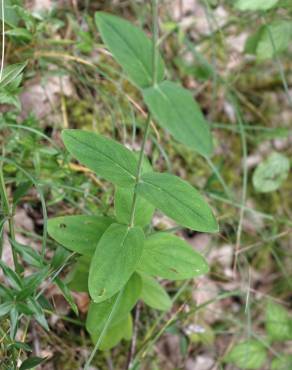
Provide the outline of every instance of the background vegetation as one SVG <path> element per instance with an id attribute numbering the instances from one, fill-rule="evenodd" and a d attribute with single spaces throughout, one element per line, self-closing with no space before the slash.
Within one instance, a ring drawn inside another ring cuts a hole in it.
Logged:
<path id="1" fill-rule="evenodd" d="M 92 364 L 93 369 L 125 369 L 130 360 L 142 369 L 180 369 L 195 370 L 252 368 L 263 369 L 291 369 L 292 346 L 291 295 L 291 175 L 289 169 L 291 163 L 292 79 L 291 65 L 292 9 L 290 1 L 255 1 L 247 7 L 249 1 L 185 0 L 159 0 L 160 48 L 166 62 L 167 76 L 190 90 L 199 103 L 212 128 L 215 150 L 211 159 L 202 158 L 174 140 L 153 122 L 146 148 L 147 157 L 155 169 L 179 175 L 201 190 L 212 207 L 220 225 L 220 232 L 214 236 L 177 228 L 177 232 L 208 260 L 211 269 L 208 275 L 183 283 L 162 281 L 173 302 L 171 310 L 166 312 L 149 309 L 140 303 L 134 311 L 134 342 L 124 341 L 111 351 L 98 352 Z M 134 0 L 116 1 L 9 1 L 5 0 L 5 56 L 5 67 L 0 85 L 1 199 L 0 230 L 1 234 L 0 307 L 0 369 L 17 369 L 28 357 L 27 369 L 43 359 L 40 369 L 81 369 L 92 351 L 92 344 L 83 324 L 88 308 L 88 296 L 73 289 L 71 293 L 65 284 L 74 266 L 75 257 L 47 236 L 46 225 L 49 217 L 78 214 L 113 214 L 113 187 L 72 159 L 62 144 L 60 133 L 63 128 L 85 129 L 111 137 L 136 150 L 140 148 L 146 111 L 138 92 L 129 81 L 103 45 L 93 19 L 95 11 L 103 10 L 127 19 L 151 34 L 151 17 L 150 2 Z M 153 226 L 158 230 L 176 228 L 175 223 L 156 212 Z M 28 300 L 28 304 L 11 306 L 5 303 L 8 295 Z M 12 250 L 18 258 L 15 275 Z M 45 263 L 41 262 L 42 252 L 45 256 Z M 249 349 L 246 357 L 246 342 Z"/>

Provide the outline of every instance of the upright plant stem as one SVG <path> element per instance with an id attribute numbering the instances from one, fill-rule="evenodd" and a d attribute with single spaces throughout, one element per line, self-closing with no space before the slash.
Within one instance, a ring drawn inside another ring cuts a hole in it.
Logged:
<path id="1" fill-rule="evenodd" d="M 137 171 L 135 180 L 134 191 L 130 216 L 129 227 L 133 227 L 136 207 L 137 201 L 137 196 L 136 189 L 141 177 L 143 164 L 145 147 L 147 140 L 149 132 L 151 120 L 151 115 L 152 114 L 148 113 L 145 130 L 141 147 L 139 157 Z M 153 49 L 152 58 L 153 73 L 152 80 L 152 87 L 157 83 L 157 70 L 158 56 L 157 51 L 158 29 L 158 0 L 152 0 L 152 8 L 153 30 L 152 44 Z M 119 303 L 123 293 L 123 288 L 119 293 L 117 298 L 111 311 L 101 333 L 95 346 L 83 369 L 88 370 L 91 363 L 110 324 L 113 316 Z"/>
<path id="2" fill-rule="evenodd" d="M 151 115 L 149 111 L 147 118 L 145 130 L 141 147 L 140 151 L 137 171 L 134 188 L 134 192 L 130 216 L 129 227 L 133 227 L 134 223 L 135 212 L 137 203 L 137 186 L 141 178 L 144 157 L 145 147 L 147 140 L 149 132 L 151 121 Z M 152 27 L 153 31 L 152 40 L 152 86 L 155 86 L 157 82 L 157 77 L 158 55 L 157 51 L 158 35 L 158 0 L 152 0 L 152 19 L 153 23 Z"/>
<path id="3" fill-rule="evenodd" d="M 111 311 L 105 324 L 93 350 L 84 367 L 84 370 L 88 370 L 91 363 L 102 341 L 111 322 L 114 314 L 118 306 L 124 291 L 123 288 L 119 293 L 116 299 Z"/>

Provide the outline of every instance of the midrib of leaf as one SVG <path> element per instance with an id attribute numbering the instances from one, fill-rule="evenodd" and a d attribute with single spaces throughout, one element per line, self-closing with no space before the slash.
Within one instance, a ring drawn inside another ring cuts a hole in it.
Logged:
<path id="1" fill-rule="evenodd" d="M 111 27 L 113 30 L 116 36 L 122 43 L 126 44 L 128 48 L 131 52 L 132 54 L 139 63 L 144 71 L 147 77 L 147 79 L 150 83 L 151 81 L 151 73 L 144 64 L 141 60 L 138 53 L 137 54 L 135 50 L 131 45 L 131 44 L 121 37 L 120 34 L 113 24 Z"/>
<path id="2" fill-rule="evenodd" d="M 89 148 L 94 151 L 97 152 L 106 158 L 115 165 L 117 166 L 126 172 L 131 178 L 135 179 L 135 176 L 129 172 L 129 170 L 121 165 L 117 162 L 116 162 L 110 157 L 104 153 L 99 150 L 98 147 L 94 147 L 88 144 L 86 144 L 86 147 Z M 78 140 L 78 138 L 71 136 L 70 136 L 71 138 L 80 144 L 85 145 L 83 141 Z"/>
<path id="3" fill-rule="evenodd" d="M 165 189 L 151 183 L 147 181 L 143 180 L 141 180 L 141 183 L 143 183 L 143 182 L 161 191 L 162 191 L 174 199 L 179 203 L 182 204 L 189 210 L 201 219 L 205 221 L 205 219 L 198 213 L 186 203 L 183 202 L 176 197 L 171 193 Z"/>

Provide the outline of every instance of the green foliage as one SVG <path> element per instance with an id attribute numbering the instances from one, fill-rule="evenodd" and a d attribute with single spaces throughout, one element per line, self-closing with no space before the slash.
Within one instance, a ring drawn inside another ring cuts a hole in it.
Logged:
<path id="1" fill-rule="evenodd" d="M 218 232 L 218 225 L 212 213 L 211 209 L 196 189 L 186 182 L 177 177 L 170 174 L 162 173 L 148 173 L 143 175 L 140 182 L 137 187 L 137 193 L 144 197 L 157 208 L 181 225 L 197 231 L 206 232 Z"/>
<path id="2" fill-rule="evenodd" d="M 115 192 L 115 212 L 118 222 L 126 224 L 129 224 L 130 220 L 131 213 L 132 207 L 132 202 L 135 190 L 133 186 L 132 188 L 117 188 Z M 134 225 L 144 227 L 150 223 L 152 219 L 155 209 L 155 207 L 144 198 L 138 195 L 137 201 L 134 219 Z"/>
<path id="3" fill-rule="evenodd" d="M 50 219 L 48 223 L 48 232 L 52 238 L 53 238 L 59 243 L 70 250 L 79 254 L 91 257 L 94 253 L 98 242 L 106 230 L 113 222 L 112 218 L 105 217 L 82 215 L 78 215 L 74 216 L 67 216 Z"/>
<path id="4" fill-rule="evenodd" d="M 150 88 L 144 90 L 143 95 L 146 103 L 151 112 L 161 126 L 171 133 L 175 139 L 204 156 L 210 156 L 212 152 L 212 140 L 208 125 L 208 124 L 204 118 L 199 106 L 194 100 L 191 93 L 189 91 L 174 83 L 166 80 L 165 82 Z"/>
<path id="5" fill-rule="evenodd" d="M 235 5 L 238 9 L 243 11 L 246 10 L 254 11 L 255 10 L 266 10 L 270 9 L 275 6 L 278 2 L 280 0 L 237 0 L 235 4 Z"/>
<path id="6" fill-rule="evenodd" d="M 136 273 L 134 273 L 126 284 L 124 288 L 123 294 L 116 309 L 110 325 L 110 327 L 116 325 L 120 321 L 125 319 L 128 315 L 137 302 L 141 294 L 142 286 L 142 280 L 140 276 Z M 104 302 L 98 303 L 91 302 L 88 312 L 86 322 L 86 327 L 89 332 L 93 334 L 97 332 L 101 332 L 117 298 L 117 294 Z"/>
<path id="7" fill-rule="evenodd" d="M 256 54 L 259 61 L 270 59 L 282 52 L 287 50 L 292 39 L 292 27 L 291 22 L 283 20 L 275 20 L 269 24 L 262 27 L 258 32 L 258 41 L 256 47 Z"/>
<path id="8" fill-rule="evenodd" d="M 285 308 L 278 304 L 274 303 L 270 301 L 267 306 L 266 311 L 266 330 L 268 334 L 272 341 L 279 341 L 292 340 L 292 321 L 289 316 Z"/>
<path id="9" fill-rule="evenodd" d="M 250 340 L 241 343 L 232 348 L 232 349 L 225 357 L 225 362 L 233 364 L 242 369 L 261 369 L 267 359 L 267 355 L 265 347 L 259 342 L 254 340 Z"/>
<path id="10" fill-rule="evenodd" d="M 139 87 L 144 88 L 151 86 L 153 79 L 153 66 L 152 62 L 153 56 L 153 48 L 151 42 L 142 30 L 134 26 L 129 22 L 118 17 L 102 12 L 97 12 L 95 15 L 95 19 L 103 40 L 113 55 L 117 62 L 121 65 L 132 81 L 134 83 Z M 157 70 L 157 77 L 158 81 L 162 81 L 164 77 L 164 64 L 162 59 L 159 55 Z"/>
<path id="11" fill-rule="evenodd" d="M 200 254 L 195 251 L 183 240 L 173 235 L 166 233 L 155 233 L 146 238 L 142 256 L 139 266 L 139 270 L 153 276 L 157 276 L 171 280 L 177 280 L 193 278 L 208 272 L 208 264 Z"/>
<path id="12" fill-rule="evenodd" d="M 38 357 L 31 357 L 27 359 L 21 364 L 19 370 L 25 370 L 32 369 L 44 362 L 46 359 Z"/>
<path id="13" fill-rule="evenodd" d="M 252 180 L 253 180 L 253 185 L 258 192 L 265 193 L 271 192 L 276 190 L 280 188 L 283 182 L 287 179 L 289 172 L 290 166 L 289 159 L 283 155 L 275 152 L 270 155 L 266 160 L 259 164 L 254 172 Z"/>
<path id="14" fill-rule="evenodd" d="M 91 262 L 89 274 L 89 292 L 92 298 L 96 302 L 101 302 L 111 297 L 123 287 L 135 270 L 141 257 L 143 249 L 143 243 L 144 235 L 142 229 L 138 227 L 131 228 L 126 225 L 112 224 L 103 235 L 97 246 Z"/>
<path id="15" fill-rule="evenodd" d="M 81 162 L 92 170 L 98 175 L 109 181 L 113 182 L 115 185 L 127 187 L 135 182 L 137 163 L 136 159 L 133 153 L 122 145 L 115 141 L 93 133 L 80 130 L 64 130 L 62 135 L 64 143 L 69 152 Z"/>
<path id="16" fill-rule="evenodd" d="M 271 370 L 287 370 L 292 368 L 292 355 L 283 355 L 278 358 L 274 358 L 271 365 Z"/>
<path id="17" fill-rule="evenodd" d="M 254 340 L 249 340 L 242 343 L 235 345 L 227 355 L 224 360 L 229 363 L 233 363 L 241 369 L 261 369 L 267 358 L 267 351 L 265 346 L 261 342 Z M 269 343 L 289 341 L 292 340 L 292 321 L 287 310 L 282 306 L 276 303 L 269 301 L 266 307 L 265 322 L 265 328 L 269 339 Z M 292 358 L 290 355 L 282 354 L 274 358 L 272 361 L 271 369 L 273 370 L 290 369 Z"/>
<path id="18" fill-rule="evenodd" d="M 172 304 L 171 300 L 169 296 L 165 290 L 155 279 L 150 276 L 143 274 L 142 277 L 143 281 L 143 285 L 142 289 L 141 298 L 147 305 L 155 309 L 163 311 L 167 311 L 171 308 Z"/>

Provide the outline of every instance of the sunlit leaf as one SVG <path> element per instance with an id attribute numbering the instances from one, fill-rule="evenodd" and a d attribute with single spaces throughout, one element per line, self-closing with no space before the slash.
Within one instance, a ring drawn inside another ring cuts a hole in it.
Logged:
<path id="1" fill-rule="evenodd" d="M 144 197 L 157 208 L 181 225 L 197 231 L 206 232 L 218 232 L 218 225 L 214 216 L 209 206 L 196 189 L 186 182 L 173 175 L 164 173 L 148 173 L 143 175 L 141 181 L 138 185 L 137 190 L 138 194 Z"/>
<path id="2" fill-rule="evenodd" d="M 248 10 L 267 10 L 273 7 L 277 4 L 279 0 L 237 0 L 235 4 L 235 5 L 238 9 L 243 11 Z"/>
<path id="3" fill-rule="evenodd" d="M 79 253 L 83 255 L 92 256 L 97 246 L 99 240 L 107 228 L 112 224 L 113 220 L 107 217 L 83 215 L 76 215 L 72 216 L 64 216 L 51 219 L 48 222 L 48 234 L 59 243 L 70 250 Z"/>
<path id="4" fill-rule="evenodd" d="M 119 143 L 111 139 L 87 131 L 79 130 L 63 130 L 62 135 L 63 140 L 66 147 L 71 154 L 83 164 L 85 165 L 98 175 L 118 186 L 127 186 L 134 184 L 137 168 L 137 161 L 133 153 L 128 149 Z"/>
<path id="5" fill-rule="evenodd" d="M 233 364 L 242 369 L 261 369 L 267 359 L 267 353 L 265 348 L 262 343 L 254 340 L 249 340 L 234 346 L 230 352 L 225 357 L 225 362 Z"/>
<path id="6" fill-rule="evenodd" d="M 204 156 L 209 156 L 212 152 L 212 139 L 208 124 L 205 119 L 198 104 L 194 99 L 192 95 L 189 91 L 174 83 L 169 81 L 166 81 L 153 87 L 144 90 L 143 93 L 144 99 L 148 107 L 160 126 L 167 130 L 175 139 Z"/>
<path id="7" fill-rule="evenodd" d="M 266 313 L 266 330 L 270 338 L 275 341 L 279 341 L 292 340 L 292 323 L 289 317 L 289 315 L 286 309 L 280 305 L 271 301 L 267 304 Z"/>
<path id="8" fill-rule="evenodd" d="M 141 299 L 149 306 L 155 309 L 163 311 L 166 311 L 170 309 L 172 305 L 171 299 L 163 287 L 153 278 L 144 274 L 142 274 L 143 285 L 142 290 Z"/>
<path id="9" fill-rule="evenodd" d="M 127 282 L 135 270 L 138 264 L 142 254 L 144 241 L 144 235 L 142 229 L 138 227 L 129 228 L 127 225 L 112 224 L 103 235 L 98 244 L 90 266 L 89 277 L 89 292 L 92 298 L 96 302 L 101 302 L 111 297 L 121 289 Z"/>
<path id="10" fill-rule="evenodd" d="M 208 265 L 204 258 L 182 239 L 168 233 L 154 233 L 145 240 L 143 252 L 139 267 L 139 271 L 142 271 L 150 275 L 157 276 L 171 280 L 176 280 L 187 279 L 201 275 L 208 272 Z"/>
<path id="11" fill-rule="evenodd" d="M 153 70 L 152 55 L 152 42 L 141 29 L 136 27 L 129 22 L 118 17 L 102 12 L 97 12 L 95 15 L 95 20 L 104 42 L 118 62 L 129 76 L 133 83 L 142 88 L 149 87 L 152 83 Z M 158 81 L 163 80 L 164 74 L 164 64 L 162 59 L 159 55 L 158 62 L 157 75 Z"/>
<path id="12" fill-rule="evenodd" d="M 117 323 L 125 318 L 135 305 L 140 295 L 142 287 L 142 282 L 141 278 L 138 274 L 134 273 L 129 280 L 125 286 L 123 292 L 122 296 L 117 307 L 116 308 L 110 324 L 110 327 L 117 324 Z M 119 293 L 105 301 L 98 303 L 91 302 L 89 308 L 86 321 L 86 327 L 88 331 L 92 334 L 100 332 L 103 328 L 111 312 L 116 301 L 117 297 Z"/>
<path id="13" fill-rule="evenodd" d="M 289 159 L 283 155 L 279 153 L 272 153 L 266 160 L 259 164 L 254 173 L 252 178 L 254 186 L 257 192 L 265 193 L 274 191 L 280 188 L 283 182 L 287 179 L 290 167 Z"/>

